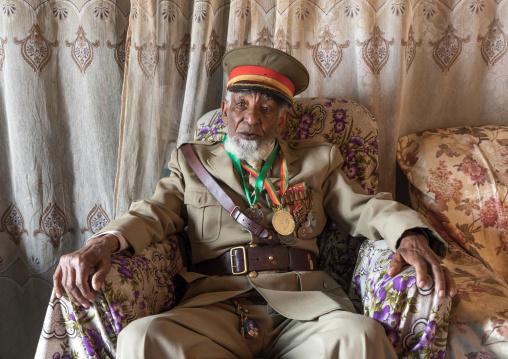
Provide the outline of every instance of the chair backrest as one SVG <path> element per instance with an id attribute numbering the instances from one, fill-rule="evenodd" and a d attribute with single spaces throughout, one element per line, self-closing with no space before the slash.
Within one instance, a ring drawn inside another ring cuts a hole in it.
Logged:
<path id="1" fill-rule="evenodd" d="M 297 98 L 289 113 L 288 123 L 281 135 L 281 139 L 294 140 L 316 139 L 330 142 L 338 147 L 344 159 L 343 170 L 347 177 L 359 183 L 366 192 L 372 194 L 377 191 L 378 179 L 378 129 L 374 116 L 363 106 L 353 101 L 321 97 L 317 98 Z M 226 127 L 222 119 L 220 108 L 204 114 L 198 121 L 195 134 L 195 141 L 210 141 L 221 140 L 225 133 Z"/>

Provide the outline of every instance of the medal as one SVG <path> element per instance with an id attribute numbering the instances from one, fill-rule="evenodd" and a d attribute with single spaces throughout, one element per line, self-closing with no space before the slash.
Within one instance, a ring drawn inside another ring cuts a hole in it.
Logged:
<path id="1" fill-rule="evenodd" d="M 257 338 L 259 335 L 259 329 L 256 323 L 252 320 L 248 318 L 249 311 L 241 306 L 236 300 L 231 299 L 231 302 L 235 308 L 235 312 L 239 317 L 240 321 L 239 326 L 239 331 L 241 335 L 243 340 L 246 336 L 250 338 Z"/>
<path id="2" fill-rule="evenodd" d="M 295 236 L 293 231 L 292 233 L 288 235 L 284 235 L 278 234 L 278 237 L 281 243 L 286 245 L 290 245 L 294 243 L 295 241 Z"/>
<path id="3" fill-rule="evenodd" d="M 244 328 L 244 332 L 248 337 L 253 338 L 257 338 L 259 335 L 259 329 L 257 325 L 253 320 L 249 319 L 247 319 L 244 324 L 243 327 Z"/>
<path id="4" fill-rule="evenodd" d="M 312 230 L 310 227 L 302 226 L 298 229 L 298 237 L 302 239 L 306 239 L 310 238 L 312 231 Z"/>
<path id="5" fill-rule="evenodd" d="M 295 218 L 298 222 L 302 223 L 305 221 L 307 213 L 308 213 L 306 205 L 302 202 L 304 201 L 298 201 L 298 203 L 294 206 L 293 213 Z"/>
<path id="6" fill-rule="evenodd" d="M 279 210 L 272 216 L 272 224 L 275 230 L 280 234 L 285 236 L 289 235 L 294 232 L 295 226 L 295 222 L 293 218 L 290 213 L 283 210 Z"/>
<path id="7" fill-rule="evenodd" d="M 299 228 L 297 233 L 299 238 L 304 239 L 308 239 L 313 237 L 313 231 L 312 227 L 316 227 L 316 221 L 313 217 L 312 212 L 310 212 L 307 217 L 307 219 L 303 225 Z"/>
<path id="8" fill-rule="evenodd" d="M 262 210 L 253 206 L 248 208 L 244 211 L 244 214 L 255 222 L 259 224 L 261 224 L 263 221 L 264 216 Z"/>

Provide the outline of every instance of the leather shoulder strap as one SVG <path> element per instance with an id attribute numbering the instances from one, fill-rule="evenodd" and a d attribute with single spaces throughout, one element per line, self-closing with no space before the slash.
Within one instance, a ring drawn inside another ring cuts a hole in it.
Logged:
<path id="1" fill-rule="evenodd" d="M 191 145 L 187 143 L 181 146 L 181 150 L 189 164 L 203 184 L 224 208 L 230 213 L 231 217 L 238 222 L 252 233 L 271 246 L 279 244 L 279 240 L 276 234 L 272 231 L 255 222 L 245 215 L 233 201 L 218 184 L 204 167 L 196 155 Z"/>

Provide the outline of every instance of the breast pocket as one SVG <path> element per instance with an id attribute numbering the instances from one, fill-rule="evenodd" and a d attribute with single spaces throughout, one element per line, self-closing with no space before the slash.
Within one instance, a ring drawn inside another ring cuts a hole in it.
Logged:
<path id="1" fill-rule="evenodd" d="M 191 241 L 200 242 L 214 242 L 219 236 L 221 228 L 222 216 L 223 209 L 219 203 L 209 192 L 199 191 L 186 191 L 184 195 L 184 204 L 186 205 L 188 216 L 188 225 L 187 232 Z"/>

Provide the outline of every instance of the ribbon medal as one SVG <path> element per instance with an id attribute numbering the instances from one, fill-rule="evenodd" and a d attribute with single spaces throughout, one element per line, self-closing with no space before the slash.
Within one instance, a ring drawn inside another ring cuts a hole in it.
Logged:
<path id="1" fill-rule="evenodd" d="M 316 225 L 316 221 L 312 216 L 311 210 L 313 205 L 312 192 L 305 181 L 288 188 L 282 202 L 282 207 L 292 215 L 296 221 L 295 225 L 295 229 L 299 238 L 304 239 L 315 237 L 315 235 L 312 228 Z M 277 208 L 271 199 L 267 198 L 269 205 L 271 205 L 274 212 Z"/>

